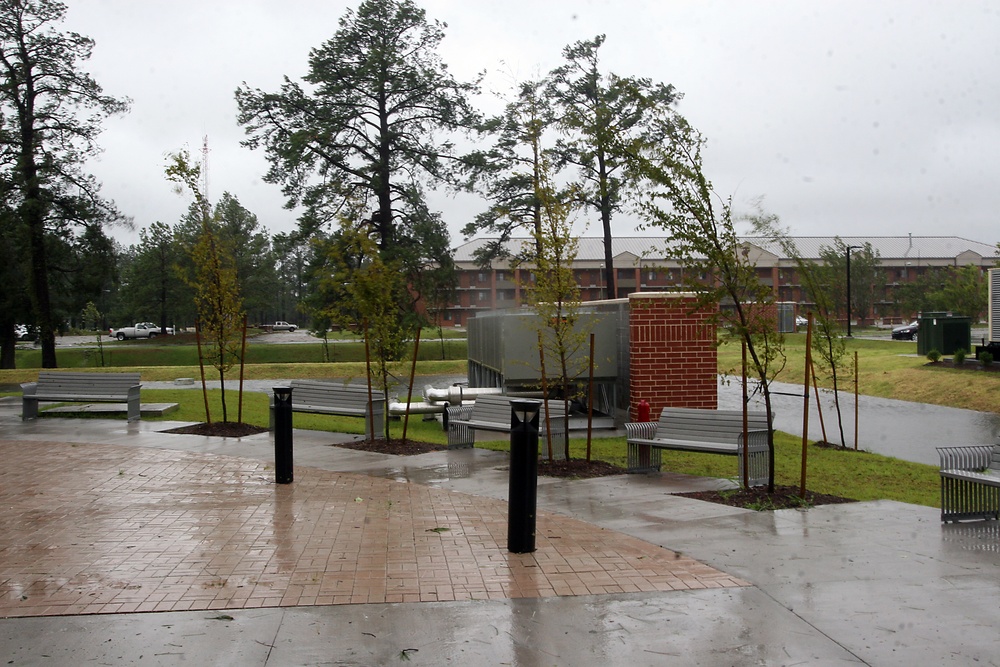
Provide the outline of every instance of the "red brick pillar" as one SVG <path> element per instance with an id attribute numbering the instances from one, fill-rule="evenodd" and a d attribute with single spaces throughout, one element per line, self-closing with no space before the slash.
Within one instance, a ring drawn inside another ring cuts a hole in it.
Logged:
<path id="1" fill-rule="evenodd" d="M 632 421 L 637 420 L 637 404 L 644 399 L 650 404 L 652 420 L 657 420 L 663 406 L 717 409 L 718 372 L 715 324 L 709 321 L 712 313 L 704 310 L 693 312 L 697 297 L 688 293 L 648 293 L 634 293 L 629 296 L 630 318 L 630 416 Z"/>

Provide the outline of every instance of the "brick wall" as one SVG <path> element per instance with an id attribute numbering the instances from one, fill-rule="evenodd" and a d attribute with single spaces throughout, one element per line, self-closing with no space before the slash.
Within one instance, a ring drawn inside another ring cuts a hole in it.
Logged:
<path id="1" fill-rule="evenodd" d="M 638 402 L 644 399 L 650 404 L 651 419 L 656 420 L 664 406 L 716 409 L 718 405 L 717 397 L 718 379 L 715 325 L 710 322 L 708 312 L 691 312 L 697 299 L 691 293 L 633 293 L 629 297 L 629 341 L 631 374 L 630 381 L 630 417 L 635 421 Z"/>

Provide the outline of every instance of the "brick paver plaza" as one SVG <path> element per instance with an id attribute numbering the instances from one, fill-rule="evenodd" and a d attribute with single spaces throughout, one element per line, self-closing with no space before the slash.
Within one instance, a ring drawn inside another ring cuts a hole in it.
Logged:
<path id="1" fill-rule="evenodd" d="M 216 455 L 104 445 L 0 440 L 0 617 L 396 602 L 413 602 L 580 595 L 745 586 L 746 582 L 647 542 L 557 514 L 538 512 L 536 552 L 518 555 L 506 552 L 507 504 L 503 501 L 361 475 L 296 467 L 293 485 L 275 485 L 273 468 L 259 461 Z"/>

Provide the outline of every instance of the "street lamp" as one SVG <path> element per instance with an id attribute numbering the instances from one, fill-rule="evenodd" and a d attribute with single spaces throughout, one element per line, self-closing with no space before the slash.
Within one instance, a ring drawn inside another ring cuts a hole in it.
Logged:
<path id="1" fill-rule="evenodd" d="M 854 246 L 850 245 L 846 247 L 846 264 L 847 280 L 846 284 L 847 290 L 847 337 L 852 337 L 851 330 L 851 274 L 850 265 L 851 251 L 854 249 L 860 249 L 860 246 Z"/>

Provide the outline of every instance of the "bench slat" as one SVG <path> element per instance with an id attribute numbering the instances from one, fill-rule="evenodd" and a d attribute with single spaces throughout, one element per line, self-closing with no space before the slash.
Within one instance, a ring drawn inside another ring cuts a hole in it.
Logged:
<path id="1" fill-rule="evenodd" d="M 628 442 L 632 443 L 680 451 L 701 452 L 735 455 L 742 452 L 738 443 L 726 443 L 709 441 L 666 439 L 630 439 Z"/>

